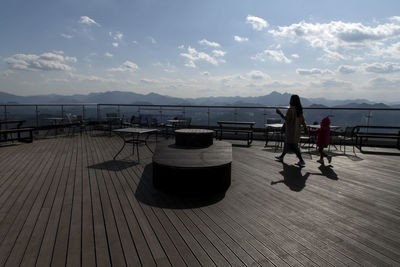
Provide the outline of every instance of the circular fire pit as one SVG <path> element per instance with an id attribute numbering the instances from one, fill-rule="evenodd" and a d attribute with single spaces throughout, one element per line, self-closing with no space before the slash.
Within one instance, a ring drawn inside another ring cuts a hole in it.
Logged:
<path id="1" fill-rule="evenodd" d="M 159 142 L 153 156 L 153 185 L 158 188 L 185 194 L 217 192 L 227 190 L 231 183 L 232 144 L 226 142 L 220 141 L 213 142 L 213 131 L 201 129 L 183 129 L 175 131 L 176 137 L 175 143 L 168 141 Z"/>

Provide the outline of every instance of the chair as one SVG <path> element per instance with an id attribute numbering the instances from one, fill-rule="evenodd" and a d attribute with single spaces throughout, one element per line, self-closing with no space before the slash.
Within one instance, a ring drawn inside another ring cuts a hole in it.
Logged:
<path id="1" fill-rule="evenodd" d="M 302 130 L 300 138 L 300 147 L 305 148 L 307 148 L 309 154 L 311 155 L 311 148 L 314 147 L 315 139 L 315 138 L 312 134 L 311 136 L 309 129 L 308 132 L 305 132 Z"/>
<path id="2" fill-rule="evenodd" d="M 140 127 L 141 125 L 142 117 L 140 116 L 136 117 L 138 116 L 132 115 L 129 122 L 122 122 L 122 126 L 125 127 Z"/>
<path id="3" fill-rule="evenodd" d="M 337 137 L 337 138 L 339 142 L 339 147 L 340 151 L 343 144 L 344 149 L 344 153 L 346 153 L 346 144 L 350 144 L 349 143 L 353 146 L 353 153 L 355 153 L 355 147 L 354 136 L 354 132 L 356 127 L 346 127 L 345 130 L 341 136 L 340 133 Z"/>
<path id="4" fill-rule="evenodd" d="M 70 114 L 72 113 L 69 113 L 65 114 L 65 120 L 64 118 L 65 124 L 63 126 L 67 129 L 68 133 L 68 135 L 72 132 L 72 137 L 75 133 L 75 129 L 80 126 L 79 125 L 77 120 L 77 116 L 75 115 Z"/>
<path id="5" fill-rule="evenodd" d="M 267 145 L 269 140 L 271 140 L 275 142 L 275 151 L 280 147 L 282 146 L 283 142 L 283 133 L 282 129 L 266 127 L 265 132 L 265 141 L 266 139 L 265 148 Z M 274 124 L 281 123 L 281 119 L 277 118 L 267 118 L 266 121 L 267 124 Z"/>

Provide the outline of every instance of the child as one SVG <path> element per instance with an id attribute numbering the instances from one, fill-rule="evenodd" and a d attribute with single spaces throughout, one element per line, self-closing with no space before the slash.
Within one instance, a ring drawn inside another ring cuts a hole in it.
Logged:
<path id="1" fill-rule="evenodd" d="M 329 117 L 326 117 L 322 119 L 320 124 L 320 128 L 316 130 L 311 130 L 310 133 L 313 133 L 317 135 L 316 138 L 316 145 L 317 145 L 320 156 L 320 158 L 317 162 L 324 164 L 324 162 L 323 157 L 327 157 L 328 163 L 331 163 L 332 157 L 327 155 L 324 151 L 324 148 L 328 146 L 330 142 L 330 121 Z"/>

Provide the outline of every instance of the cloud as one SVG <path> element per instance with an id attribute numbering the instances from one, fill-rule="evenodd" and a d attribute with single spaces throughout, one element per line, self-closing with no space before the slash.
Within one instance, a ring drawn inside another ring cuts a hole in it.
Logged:
<path id="1" fill-rule="evenodd" d="M 236 42 L 247 42 L 249 39 L 247 37 L 243 37 L 237 36 L 235 34 L 234 39 Z"/>
<path id="2" fill-rule="evenodd" d="M 371 49 L 381 42 L 400 37 L 400 24 L 393 23 L 397 18 L 392 17 L 392 22 L 388 23 L 379 24 L 375 26 L 367 26 L 361 23 L 350 23 L 339 21 L 332 21 L 328 23 L 308 23 L 304 21 L 287 26 L 278 27 L 278 29 L 270 30 L 269 33 L 276 37 L 290 38 L 294 41 L 305 40 L 312 48 L 320 48 L 327 54 L 323 57 L 326 59 L 345 59 L 345 52 L 354 49 L 361 51 L 362 48 L 367 48 Z"/>
<path id="3" fill-rule="evenodd" d="M 315 68 L 311 68 L 313 69 L 298 69 L 296 70 L 297 74 L 302 75 L 319 75 L 328 74 L 332 74 L 332 71 L 328 70 L 326 70 Z"/>
<path id="4" fill-rule="evenodd" d="M 291 57 L 294 58 L 298 59 L 300 56 L 297 54 L 292 54 Z"/>
<path id="5" fill-rule="evenodd" d="M 379 63 L 365 64 L 363 65 L 366 72 L 377 73 L 385 74 L 389 73 L 398 72 L 400 71 L 400 64 L 398 63 L 384 62 L 386 63 Z"/>
<path id="6" fill-rule="evenodd" d="M 381 88 L 389 89 L 393 89 L 398 90 L 398 89 L 400 86 L 400 79 L 396 79 L 392 80 L 380 77 L 376 78 L 375 78 L 369 81 L 371 88 L 376 89 L 383 89 Z"/>
<path id="7" fill-rule="evenodd" d="M 248 15 L 246 19 L 247 23 L 251 24 L 254 30 L 260 31 L 264 28 L 268 27 L 269 26 L 268 22 L 261 18 L 255 16 L 249 15 Z"/>
<path id="8" fill-rule="evenodd" d="M 122 40 L 123 36 L 124 36 L 123 33 L 119 32 L 114 33 L 110 32 L 109 31 L 109 36 L 113 38 L 114 40 L 118 41 Z"/>
<path id="9" fill-rule="evenodd" d="M 247 76 L 251 78 L 253 80 L 270 80 L 270 76 L 269 75 L 262 72 L 263 71 L 256 70 L 254 70 L 252 71 L 248 73 L 247 72 Z"/>
<path id="10" fill-rule="evenodd" d="M 111 68 L 110 71 L 123 72 L 133 72 L 139 69 L 138 65 L 130 61 L 125 61 L 122 65 L 117 68 Z"/>
<path id="11" fill-rule="evenodd" d="M 314 87 L 335 88 L 351 88 L 352 86 L 352 84 L 348 82 L 334 79 L 325 79 L 325 80 L 314 82 L 313 82 L 310 84 Z"/>
<path id="12" fill-rule="evenodd" d="M 119 45 L 119 43 L 117 42 L 113 42 L 112 45 L 113 47 L 117 48 Z"/>
<path id="13" fill-rule="evenodd" d="M 400 23 L 400 16 L 393 16 L 389 18 L 389 20 L 395 22 Z"/>
<path id="14" fill-rule="evenodd" d="M 351 66 L 347 66 L 343 65 L 338 67 L 338 72 L 342 74 L 348 74 L 353 73 L 357 71 L 357 67 Z"/>
<path id="15" fill-rule="evenodd" d="M 184 57 L 188 60 L 185 66 L 195 68 L 196 66 L 195 62 L 198 61 L 205 61 L 214 65 L 218 65 L 218 63 L 222 62 L 226 62 L 220 57 L 222 57 L 227 53 L 221 50 L 213 50 L 213 56 L 210 55 L 204 52 L 198 52 L 196 49 L 189 46 L 187 50 L 188 53 L 181 53 L 180 55 Z"/>
<path id="16" fill-rule="evenodd" d="M 61 51 L 56 53 L 50 52 L 39 55 L 29 54 L 16 54 L 12 56 L 7 58 L 4 60 L 10 69 L 15 70 L 38 71 L 49 71 L 53 70 L 64 71 L 69 71 L 73 68 L 65 63 L 70 62 L 74 63 L 78 60 L 74 57 L 63 56 Z"/>
<path id="17" fill-rule="evenodd" d="M 99 26 L 101 25 L 99 24 L 94 20 L 90 18 L 87 16 L 81 16 L 79 21 L 78 22 L 82 24 L 91 25 L 93 24 Z"/>
<path id="18" fill-rule="evenodd" d="M 62 33 L 63 34 L 59 34 L 64 38 L 66 39 L 70 39 L 74 36 L 66 34 Z"/>
<path id="19" fill-rule="evenodd" d="M 380 47 L 382 46 L 374 47 L 373 49 L 372 56 L 375 56 L 379 58 L 383 58 L 400 59 L 400 42 L 395 42 L 397 43 L 393 43 L 386 47 Z"/>
<path id="20" fill-rule="evenodd" d="M 109 57 L 113 57 L 113 54 L 112 54 L 108 52 L 107 51 L 104 55 L 104 56 Z"/>
<path id="21" fill-rule="evenodd" d="M 214 56 L 215 57 L 221 57 L 225 56 L 226 52 L 221 50 L 213 50 L 212 53 Z"/>
<path id="22" fill-rule="evenodd" d="M 253 57 L 250 59 L 257 60 L 264 62 L 266 61 L 266 58 L 268 58 L 278 62 L 290 63 L 291 61 L 291 60 L 287 58 L 284 54 L 282 50 L 265 50 L 262 52 L 257 54 Z"/>
<path id="23" fill-rule="evenodd" d="M 219 44 L 215 42 L 211 42 L 205 39 L 203 39 L 197 42 L 201 45 L 213 47 L 220 47 L 220 44 Z"/>

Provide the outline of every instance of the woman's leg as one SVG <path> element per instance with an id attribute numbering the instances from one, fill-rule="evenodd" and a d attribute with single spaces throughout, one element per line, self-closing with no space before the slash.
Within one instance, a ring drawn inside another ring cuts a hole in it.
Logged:
<path id="1" fill-rule="evenodd" d="M 285 142 L 284 145 L 282 153 L 279 157 L 279 158 L 283 159 L 287 153 L 289 149 L 289 144 Z"/>
<path id="2" fill-rule="evenodd" d="M 292 143 L 294 144 L 290 144 L 290 146 L 291 150 L 295 152 L 296 156 L 298 157 L 301 162 L 305 162 L 304 161 L 301 154 L 299 147 L 297 143 Z"/>

